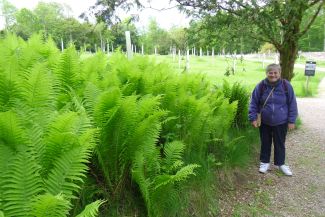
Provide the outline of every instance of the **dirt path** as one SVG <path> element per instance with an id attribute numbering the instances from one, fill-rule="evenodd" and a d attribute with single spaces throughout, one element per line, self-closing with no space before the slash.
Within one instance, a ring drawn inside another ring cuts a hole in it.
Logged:
<path id="1" fill-rule="evenodd" d="M 246 175 L 248 179 L 245 184 L 241 186 L 232 193 L 232 197 L 236 202 L 232 205 L 228 204 L 231 208 L 227 208 L 227 201 L 221 201 L 221 209 L 225 209 L 225 215 L 222 212 L 222 216 L 273 216 L 279 217 L 283 216 L 298 217 L 325 217 L 325 79 L 323 79 L 319 86 L 319 96 L 315 98 L 298 98 L 298 105 L 299 115 L 303 123 L 300 128 L 288 134 L 286 143 L 287 151 L 286 162 L 291 168 L 294 174 L 292 177 L 283 176 L 274 166 L 266 175 L 259 174 L 257 166 L 251 168 Z"/>

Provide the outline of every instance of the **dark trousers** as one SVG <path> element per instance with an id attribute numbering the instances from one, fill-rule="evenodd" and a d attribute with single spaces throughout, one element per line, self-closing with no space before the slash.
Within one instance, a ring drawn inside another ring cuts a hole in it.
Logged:
<path id="1" fill-rule="evenodd" d="M 287 131 L 288 125 L 287 123 L 275 126 L 272 126 L 266 125 L 262 123 L 259 129 L 260 133 L 261 144 L 260 161 L 264 163 L 269 163 L 270 161 L 271 150 L 272 142 L 273 140 L 274 148 L 274 164 L 278 166 L 284 165 L 285 163 L 285 142 Z"/>

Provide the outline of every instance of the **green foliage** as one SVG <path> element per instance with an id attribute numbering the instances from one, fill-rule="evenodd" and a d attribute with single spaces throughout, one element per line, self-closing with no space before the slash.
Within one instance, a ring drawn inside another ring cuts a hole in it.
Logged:
<path id="1" fill-rule="evenodd" d="M 98 214 L 98 210 L 100 206 L 104 203 L 106 202 L 102 200 L 98 200 L 86 206 L 83 212 L 76 216 L 77 217 L 96 217 Z"/>
<path id="2" fill-rule="evenodd" d="M 158 64 L 149 58 L 136 56 L 129 62 L 122 53 L 114 54 L 108 61 L 102 52 L 88 58 L 80 58 L 73 45 L 60 54 L 52 42 L 45 41 L 39 36 L 34 36 L 27 43 L 14 36 L 9 36 L 0 43 L 5 60 L 0 60 L 0 72 L 5 81 L 1 80 L 0 109 L 0 210 L 7 216 L 65 216 L 69 215 L 90 216 L 115 214 L 122 216 L 126 213 L 123 209 L 126 200 L 139 207 L 143 206 L 148 216 L 178 216 L 183 208 L 183 191 L 191 180 L 200 178 L 194 175 L 211 172 L 211 168 L 207 163 L 208 156 L 213 156 L 223 165 L 238 166 L 243 158 L 238 154 L 250 144 L 240 146 L 241 140 L 229 135 L 233 122 L 239 127 L 243 126 L 242 116 L 237 115 L 240 108 L 244 114 L 246 92 L 238 83 L 232 87 L 225 83 L 224 88 L 215 88 L 204 75 L 186 74 L 175 74 L 167 64 Z M 104 211 L 99 211 L 99 206 L 103 206 Z"/>
<path id="3" fill-rule="evenodd" d="M 1 92 L 10 93 L 6 96 L 1 94 L 0 131 L 0 154 L 1 158 L 0 185 L 0 209 L 5 216 L 67 216 L 71 206 L 71 199 L 76 196 L 87 170 L 87 163 L 95 144 L 95 132 L 85 112 L 76 112 L 66 109 L 60 110 L 55 106 L 59 96 L 57 91 L 66 87 L 65 83 L 57 84 L 56 75 L 51 73 L 56 64 L 60 64 L 57 52 L 50 43 L 44 43 L 40 37 L 34 37 L 27 43 L 14 36 L 9 36 L 0 43 L 0 49 L 6 54 L 3 61 L 8 60 L 7 64 L 1 63 L 1 72 L 7 83 L 1 83 Z M 70 78 L 62 73 L 60 78 L 64 81 Z M 67 69 L 60 68 L 69 72 L 70 67 L 66 65 Z M 16 93 L 10 94 L 14 87 Z"/>
<path id="4" fill-rule="evenodd" d="M 237 103 L 237 109 L 236 114 L 234 120 L 234 126 L 242 128 L 243 127 L 247 126 L 249 124 L 247 119 L 249 100 L 249 94 L 245 87 L 241 86 L 240 83 L 236 82 L 231 86 L 230 85 L 227 81 L 224 81 L 222 91 L 223 89 L 224 96 L 229 99 L 230 104 L 231 103 L 236 101 Z"/>
<path id="5" fill-rule="evenodd" d="M 64 195 L 59 194 L 55 196 L 52 195 L 47 193 L 47 194 L 37 196 L 34 200 L 32 204 L 32 210 L 31 215 L 37 217 L 45 217 L 49 216 L 58 217 L 62 217 L 67 216 L 70 205 L 68 201 L 62 196 Z"/>

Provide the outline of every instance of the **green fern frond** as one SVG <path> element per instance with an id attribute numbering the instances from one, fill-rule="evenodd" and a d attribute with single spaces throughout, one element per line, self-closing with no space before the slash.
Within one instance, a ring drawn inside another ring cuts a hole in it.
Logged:
<path id="1" fill-rule="evenodd" d="M 133 162 L 131 171 L 133 180 L 138 184 L 143 198 L 145 202 L 147 209 L 147 210 L 151 210 L 150 190 L 150 179 L 145 176 L 145 159 L 142 152 L 139 151 L 135 153 L 134 160 Z"/>
<path id="2" fill-rule="evenodd" d="M 77 88 L 81 80 L 80 79 L 79 74 L 80 70 L 79 59 L 76 51 L 74 47 L 70 47 L 66 49 L 65 49 L 61 56 L 60 60 L 58 63 L 56 73 L 60 81 L 60 85 L 63 91 L 65 92 L 69 92 L 70 88 L 75 89 Z"/>
<path id="3" fill-rule="evenodd" d="M 91 154 L 90 147 L 76 147 L 66 152 L 59 158 L 54 162 L 54 166 L 49 175 L 47 179 L 44 181 L 46 189 L 48 192 L 54 195 L 58 194 L 62 192 L 66 197 L 68 199 L 74 198 L 73 193 L 76 193 L 80 188 L 80 183 L 83 182 L 82 178 L 84 177 L 87 170 L 87 166 L 88 160 Z"/>
<path id="4" fill-rule="evenodd" d="M 68 215 L 70 207 L 71 206 L 68 200 L 66 200 L 62 194 L 59 194 L 55 196 L 47 193 L 46 194 L 37 196 L 33 201 L 31 205 L 31 215 L 35 217 L 65 217 Z"/>
<path id="5" fill-rule="evenodd" d="M 15 100 L 18 99 L 22 98 L 21 94 L 21 90 L 20 90 L 16 80 L 11 79 L 6 77 L 3 73 L 0 72 L 1 79 L 0 80 L 0 112 L 4 112 L 9 110 L 13 108 L 15 105 Z"/>
<path id="6" fill-rule="evenodd" d="M 59 158 L 66 152 L 72 149 L 81 145 L 78 137 L 87 131 L 91 126 L 90 122 L 87 118 L 87 116 L 81 114 L 79 115 L 75 112 L 68 112 L 60 115 L 55 118 L 52 123 L 48 128 L 47 132 L 45 132 L 44 145 L 44 153 L 42 153 L 42 175 L 46 175 L 53 168 L 53 164 L 57 158 Z"/>
<path id="7" fill-rule="evenodd" d="M 55 109 L 54 99 L 57 97 L 54 94 L 51 80 L 51 76 L 49 74 L 49 70 L 45 64 L 35 64 L 30 70 L 26 71 L 20 83 L 21 88 L 22 92 L 22 101 L 25 105 L 25 109 L 29 109 L 25 113 L 35 122 L 41 123 L 45 120 L 47 120 L 48 114 Z M 44 123 L 43 127 L 44 126 L 48 123 Z"/>
<path id="8" fill-rule="evenodd" d="M 95 112 L 94 112 L 96 123 L 100 126 L 106 125 L 109 120 L 113 117 L 119 106 L 120 105 L 121 95 L 120 89 L 116 87 L 102 93 L 99 97 L 98 102 L 95 107 Z"/>
<path id="9" fill-rule="evenodd" d="M 98 200 L 86 206 L 84 210 L 78 215 L 75 217 L 96 217 L 98 214 L 98 210 L 100 206 L 104 203 L 106 202 L 103 200 Z"/>
<path id="10" fill-rule="evenodd" d="M 12 160 L 4 176 L 4 180 L 1 184 L 3 191 L 3 210 L 6 216 L 24 216 L 31 211 L 31 203 L 34 196 L 37 195 L 43 191 L 42 185 L 42 181 L 39 173 L 40 169 L 39 165 L 37 165 L 35 160 L 31 154 L 25 151 L 26 152 L 22 151 L 16 155 L 15 159 Z"/>
<path id="11" fill-rule="evenodd" d="M 165 155 L 162 161 L 162 163 L 168 173 L 171 169 L 177 167 L 177 164 L 179 165 L 179 163 L 182 158 L 182 156 L 184 152 L 185 146 L 182 142 L 178 141 L 173 141 L 173 142 L 165 144 L 164 147 L 164 155 Z M 176 165 L 175 166 L 175 162 L 178 162 Z"/>
<path id="12" fill-rule="evenodd" d="M 93 123 L 95 122 L 94 117 L 94 115 L 95 107 L 102 92 L 97 86 L 92 83 L 88 82 L 86 86 L 84 92 L 84 106 L 89 117 Z"/>
<path id="13" fill-rule="evenodd" d="M 177 172 L 175 175 L 168 175 L 166 174 L 160 175 L 155 178 L 153 186 L 154 186 L 154 189 L 157 189 L 161 187 L 169 184 L 173 184 L 177 182 L 185 181 L 187 179 L 192 175 L 197 175 L 194 173 L 194 169 L 198 168 L 201 166 L 197 164 L 190 164 L 183 167 L 179 170 Z"/>
<path id="14" fill-rule="evenodd" d="M 9 147 L 14 151 L 22 150 L 22 149 L 27 143 L 26 135 L 25 135 L 19 120 L 14 112 L 10 111 L 6 112 L 1 112 L 0 115 L 0 145 L 5 145 Z"/>
<path id="15" fill-rule="evenodd" d="M 106 75 L 108 60 L 106 54 L 105 54 L 101 52 L 97 52 L 96 54 L 82 61 L 81 66 L 82 64 L 82 74 L 85 81 L 88 81 L 96 84 L 99 81 L 103 80 Z"/>

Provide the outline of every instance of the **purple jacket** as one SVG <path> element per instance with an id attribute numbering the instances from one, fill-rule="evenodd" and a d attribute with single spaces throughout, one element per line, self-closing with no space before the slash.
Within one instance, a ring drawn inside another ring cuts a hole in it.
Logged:
<path id="1" fill-rule="evenodd" d="M 262 123 L 267 125 L 274 126 L 286 123 L 295 123 L 298 113 L 296 98 L 292 87 L 290 83 L 286 80 L 280 80 L 275 84 L 275 88 L 268 100 L 262 111 L 260 111 L 267 97 L 273 88 L 266 78 L 255 87 L 255 88 L 252 94 L 249 109 L 249 119 L 251 122 L 257 119 L 257 113 L 261 112 L 262 119 Z M 260 95 L 262 91 L 262 96 Z"/>

